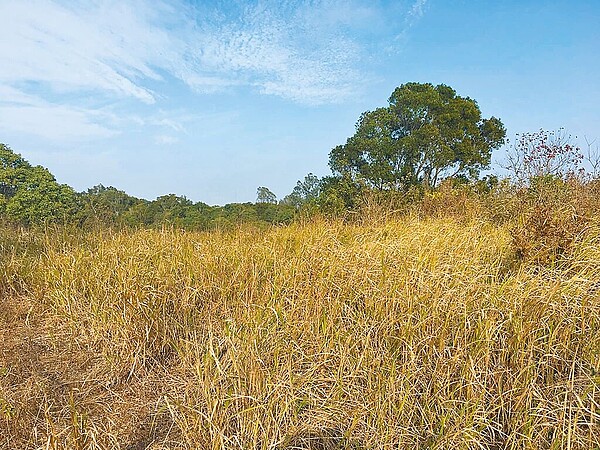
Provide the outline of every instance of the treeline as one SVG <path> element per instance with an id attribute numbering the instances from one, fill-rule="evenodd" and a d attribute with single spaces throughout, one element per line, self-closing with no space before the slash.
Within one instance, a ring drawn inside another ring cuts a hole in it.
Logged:
<path id="1" fill-rule="evenodd" d="M 369 201 L 393 200 L 396 207 L 413 203 L 424 198 L 425 191 L 422 186 L 415 186 L 408 191 L 376 191 L 361 181 L 339 176 L 332 176 L 321 178 L 309 173 L 303 180 L 298 181 L 292 192 L 279 201 L 267 187 L 257 188 L 257 202 L 233 203 L 222 206 L 212 206 L 202 202 L 194 202 L 184 196 L 172 194 L 164 195 L 152 200 L 138 198 L 114 187 L 100 184 L 82 192 L 77 192 L 70 186 L 58 183 L 53 175 L 45 167 L 32 165 L 19 154 L 6 145 L 0 143 L 0 220 L 22 226 L 71 225 L 86 228 L 101 226 L 160 228 L 165 225 L 190 230 L 227 229 L 243 223 L 266 224 L 287 224 L 299 216 L 305 217 L 315 215 L 338 216 L 359 208 Z M 494 176 L 472 182 L 455 177 L 452 183 L 480 192 L 488 191 L 498 183 Z"/>
<path id="2" fill-rule="evenodd" d="M 413 205 L 427 205 L 436 191 L 450 187 L 478 196 L 498 196 L 498 192 L 506 193 L 507 183 L 516 189 L 532 189 L 549 183 L 561 189 L 565 180 L 597 180 L 600 170 L 600 156 L 587 154 L 588 174 L 583 169 L 584 156 L 579 148 L 572 145 L 565 131 L 527 133 L 519 136 L 508 153 L 507 168 L 511 177 L 502 184 L 496 176 L 479 177 L 481 170 L 489 168 L 492 152 L 506 143 L 506 130 L 499 118 L 484 119 L 474 99 L 459 96 L 450 86 L 415 83 L 408 83 L 394 89 L 387 106 L 363 113 L 357 122 L 355 134 L 329 152 L 329 165 L 333 175 L 320 178 L 310 174 L 298 182 L 292 192 L 279 201 L 267 187 L 258 187 L 256 203 L 233 203 L 222 206 L 212 206 L 172 194 L 159 197 L 151 201 L 134 197 L 114 187 L 95 186 L 84 192 L 76 192 L 68 185 L 60 184 L 46 168 L 32 165 L 4 144 L 0 144 L 0 219 L 21 225 L 72 224 L 83 227 L 96 226 L 162 227 L 166 225 L 191 230 L 203 230 L 233 227 L 240 223 L 287 224 L 299 215 L 339 216 L 354 212 L 368 204 L 377 203 L 395 209 Z"/>
<path id="3" fill-rule="evenodd" d="M 256 223 L 277 224 L 290 223 L 296 211 L 290 206 L 263 202 L 249 203 L 233 203 L 222 206 L 211 206 L 201 202 L 195 203 L 184 196 L 179 196 L 172 194 L 161 196 L 152 201 L 135 198 L 113 187 L 106 187 L 98 185 L 79 195 L 81 206 L 79 222 L 83 224 L 102 224 L 150 227 L 172 226 L 192 230 L 205 230 L 217 228 L 227 228 L 242 223 Z"/>
<path id="4" fill-rule="evenodd" d="M 268 224 L 288 224 L 299 214 L 309 215 L 321 211 L 328 214 L 338 214 L 354 203 L 349 199 L 359 191 L 344 190 L 348 202 L 338 199 L 340 185 L 332 181 L 333 177 L 319 178 L 312 174 L 307 175 L 304 180 L 298 182 L 294 190 L 280 201 L 267 187 L 258 187 L 256 203 L 232 203 L 221 206 L 212 206 L 202 202 L 194 202 L 186 197 L 173 194 L 164 195 L 152 200 L 138 198 L 114 187 L 100 184 L 82 192 L 77 192 L 68 185 L 59 183 L 49 170 L 41 166 L 34 166 L 5 144 L 0 143 L 0 220 L 22 226 L 37 226 L 55 224 L 85 227 L 105 226 L 154 227 L 170 226 L 191 230 L 227 229 L 243 223 Z"/>
<path id="5" fill-rule="evenodd" d="M 32 165 L 21 156 L 4 144 L 0 144 L 0 219 L 19 225 L 30 226 L 53 224 L 67 224 L 85 227 L 102 226 L 159 227 L 166 225 L 193 230 L 201 230 L 230 227 L 240 223 L 262 223 L 273 224 L 290 222 L 296 213 L 298 207 L 287 203 L 275 203 L 259 201 L 255 203 L 234 203 L 221 206 L 211 206 L 201 202 L 195 203 L 184 196 L 178 196 L 173 194 L 161 196 L 151 201 L 134 197 L 112 186 L 97 185 L 84 192 L 77 192 L 70 186 L 58 183 L 53 175 L 44 167 Z"/>

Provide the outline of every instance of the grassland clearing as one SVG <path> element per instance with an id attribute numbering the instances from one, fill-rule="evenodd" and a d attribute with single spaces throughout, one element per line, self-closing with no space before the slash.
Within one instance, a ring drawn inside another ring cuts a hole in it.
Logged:
<path id="1" fill-rule="evenodd" d="M 3 233 L 0 334 L 0 447 L 69 449 L 108 448 L 254 449 L 331 448 L 459 448 L 596 448 L 600 446 L 600 229 L 591 223 L 575 242 L 569 255 L 550 267 L 517 260 L 509 228 L 482 220 L 400 218 L 352 223 L 319 220 L 265 229 L 243 227 L 234 231 L 197 233 L 173 230 L 103 231 L 73 234 L 62 231 L 38 233 L 7 228 Z"/>

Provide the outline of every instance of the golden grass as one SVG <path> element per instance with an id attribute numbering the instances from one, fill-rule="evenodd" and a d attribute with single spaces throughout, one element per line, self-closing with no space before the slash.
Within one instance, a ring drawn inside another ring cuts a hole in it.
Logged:
<path id="1" fill-rule="evenodd" d="M 101 449 L 338 449 L 472 449 L 600 449 L 600 230 L 591 226 L 575 245 L 569 260 L 550 269 L 517 264 L 508 229 L 485 222 L 403 218 L 357 225 L 318 221 L 265 230 L 245 228 L 233 232 L 187 233 L 172 230 L 100 232 L 73 237 L 51 233 L 41 237 L 5 230 L 3 240 L 12 239 L 5 248 L 0 274 L 0 347 L 0 448 Z"/>

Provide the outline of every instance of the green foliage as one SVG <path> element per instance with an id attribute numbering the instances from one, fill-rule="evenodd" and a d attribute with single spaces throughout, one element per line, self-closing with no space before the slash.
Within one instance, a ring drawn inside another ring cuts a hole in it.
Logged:
<path id="1" fill-rule="evenodd" d="M 258 203 L 253 207 L 256 211 L 256 215 L 259 221 L 263 222 L 276 224 L 289 223 L 293 218 L 296 212 L 295 208 L 291 205 L 263 203 Z"/>
<path id="2" fill-rule="evenodd" d="M 295 211 L 292 206 L 272 203 L 234 203 L 221 206 L 210 206 L 202 202 L 194 203 L 189 199 L 171 194 L 160 197 L 153 201 L 143 200 L 129 208 L 121 217 L 121 222 L 126 225 L 135 227 L 139 226 L 153 228 L 160 228 L 166 225 L 189 230 L 231 229 L 240 224 L 247 223 L 266 223 L 271 224 L 288 223 L 293 219 Z"/>
<path id="3" fill-rule="evenodd" d="M 257 190 L 257 203 L 273 203 L 271 204 L 277 203 L 277 198 L 275 194 L 270 190 L 266 187 L 258 187 Z"/>
<path id="4" fill-rule="evenodd" d="M 119 223 L 123 215 L 134 206 L 143 201 L 131 196 L 122 191 L 111 186 L 107 187 L 100 184 L 87 190 L 87 192 L 80 194 L 80 216 L 83 223 L 97 223 L 113 225 Z"/>
<path id="5" fill-rule="evenodd" d="M 15 195 L 20 184 L 25 180 L 27 172 L 32 168 L 31 165 L 18 154 L 14 153 L 9 147 L 1 143 L 0 144 L 0 194 L 5 202 L 6 202 Z"/>
<path id="6" fill-rule="evenodd" d="M 318 200 L 317 199 L 320 210 L 327 215 L 334 216 L 339 215 L 346 211 L 354 209 L 357 205 L 361 195 L 365 190 L 365 186 L 359 182 L 352 179 L 348 176 L 331 176 L 322 178 L 321 185 L 321 191 Z"/>
<path id="7" fill-rule="evenodd" d="M 85 226 L 115 226 L 159 228 L 165 226 L 193 230 L 207 230 L 217 228 L 229 229 L 243 223 L 263 223 L 272 224 L 289 223 L 295 215 L 296 209 L 290 204 L 277 204 L 275 195 L 267 188 L 259 188 L 259 203 L 235 203 L 222 206 L 210 206 L 201 202 L 195 203 L 184 196 L 178 196 L 174 194 L 163 195 L 152 201 L 136 198 L 112 186 L 106 187 L 100 184 L 78 194 L 69 186 L 57 183 L 53 175 L 46 169 L 40 166 L 33 166 L 5 145 L 0 143 L 0 218 L 21 225 L 33 225 L 55 223 Z"/>
<path id="8" fill-rule="evenodd" d="M 50 223 L 65 223 L 71 220 L 77 209 L 76 194 L 72 188 L 64 184 L 59 184 L 51 173 L 46 169 L 40 166 L 32 166 L 18 154 L 14 153 L 11 149 L 4 144 L 0 144 L 0 212 L 7 218 L 15 222 L 26 225 Z"/>
<path id="9" fill-rule="evenodd" d="M 154 221 L 163 224 L 176 224 L 186 217 L 188 209 L 193 206 L 193 202 L 184 196 L 178 196 L 174 194 L 169 194 L 158 197 L 155 201 L 150 203 L 149 207 L 154 217 Z"/>
<path id="10" fill-rule="evenodd" d="M 331 152 L 329 163 L 334 174 L 362 182 L 367 186 L 379 190 L 397 189 L 406 191 L 412 186 L 420 184 L 427 188 L 435 186 L 441 179 L 450 176 L 476 177 L 481 169 L 489 165 L 492 151 L 505 142 L 505 128 L 498 118 L 483 119 L 477 103 L 468 97 L 459 97 L 452 88 L 445 85 L 434 86 L 430 84 L 408 83 L 397 88 L 389 99 L 389 106 L 363 113 L 358 121 L 355 134 L 347 140 L 346 144 L 335 147 Z"/>
<path id="11" fill-rule="evenodd" d="M 315 205 L 322 191 L 322 181 L 315 175 L 311 173 L 305 176 L 304 180 L 299 180 L 291 193 L 285 197 L 282 201 L 283 204 L 290 205 L 298 210 L 308 205 Z"/>

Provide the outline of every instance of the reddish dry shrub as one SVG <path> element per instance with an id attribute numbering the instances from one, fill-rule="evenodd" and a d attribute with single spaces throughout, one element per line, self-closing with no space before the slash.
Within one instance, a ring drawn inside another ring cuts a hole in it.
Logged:
<path id="1" fill-rule="evenodd" d="M 548 205 L 538 205 L 525 214 L 521 222 L 511 229 L 511 235 L 518 258 L 544 265 L 552 264 L 569 255 L 573 242 L 585 226 L 585 222 L 573 215 L 565 208 L 554 208 Z"/>
<path id="2" fill-rule="evenodd" d="M 551 177 L 542 177 L 532 181 L 531 185 L 518 191 L 516 195 L 517 201 L 513 208 L 517 223 L 511 227 L 512 240 L 517 256 L 521 259 L 541 265 L 551 265 L 569 258 L 574 244 L 585 232 L 591 221 L 597 220 L 597 212 L 600 205 L 599 189 L 600 184 L 595 181 L 584 181 L 573 178 L 565 180 Z"/>

